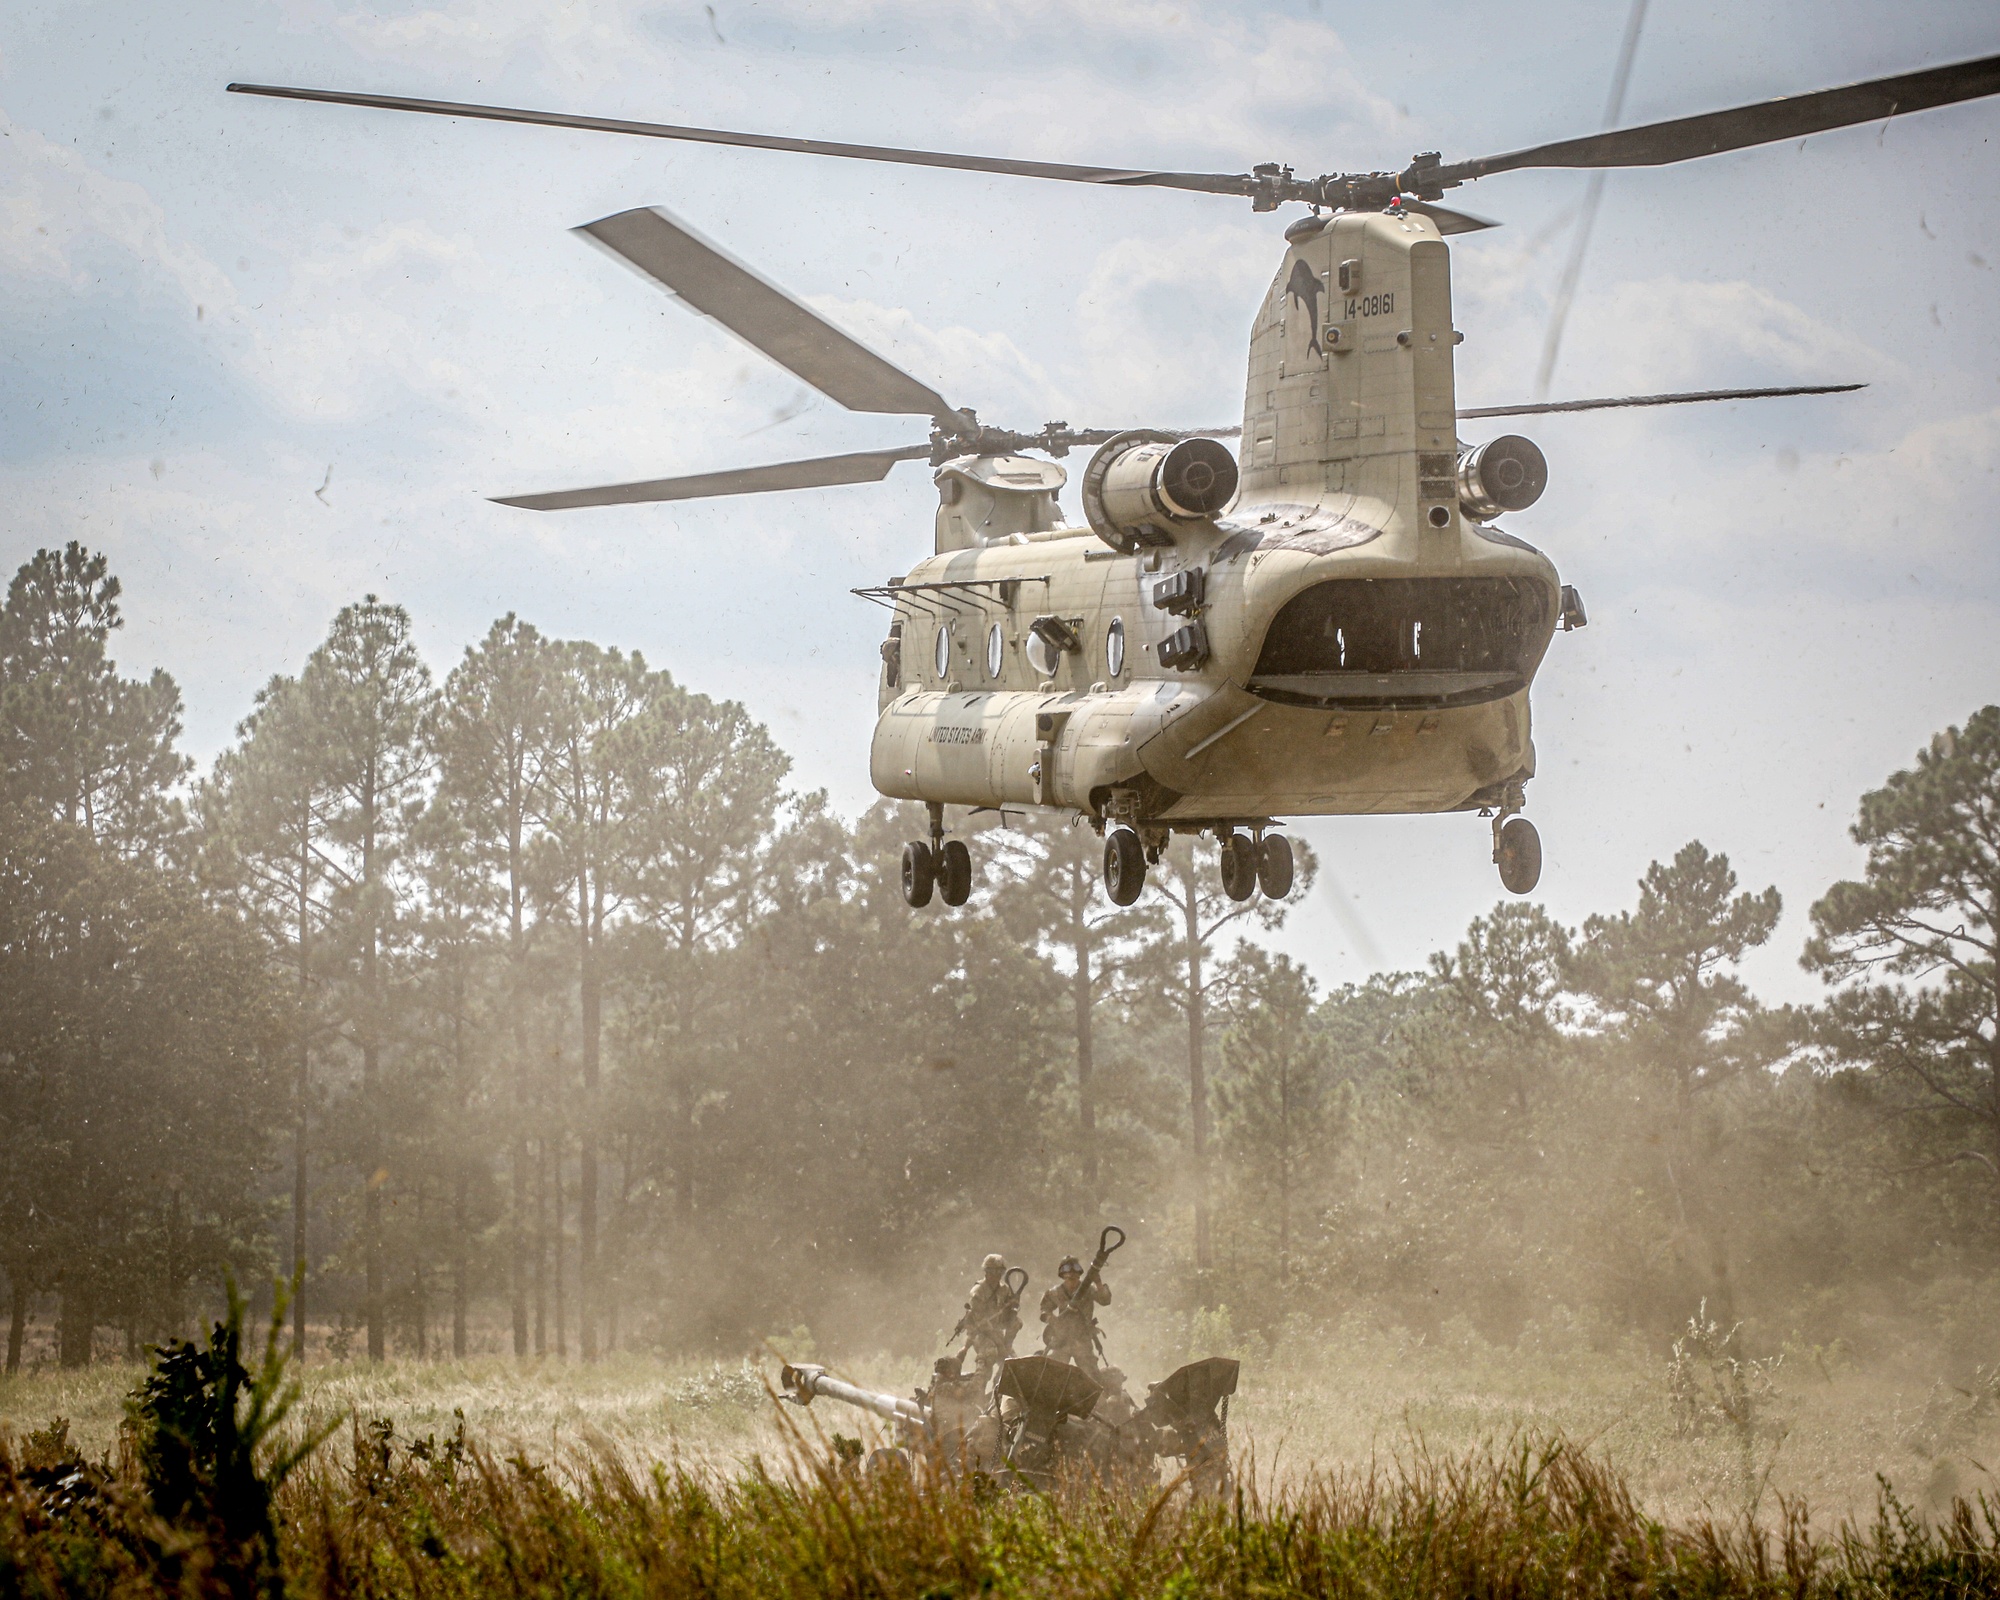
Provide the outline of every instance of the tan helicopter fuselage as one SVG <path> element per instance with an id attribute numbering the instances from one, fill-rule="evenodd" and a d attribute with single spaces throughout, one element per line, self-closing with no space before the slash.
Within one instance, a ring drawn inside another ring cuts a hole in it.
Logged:
<path id="1" fill-rule="evenodd" d="M 1140 823 L 1186 825 L 1316 814 L 1427 813 L 1481 806 L 1514 807 L 1534 765 L 1528 687 L 1555 630 L 1562 596 L 1554 565 L 1539 552 L 1460 506 L 1448 248 L 1428 219 L 1393 213 L 1315 217 L 1288 230 L 1288 255 L 1254 321 L 1236 503 L 1218 518 L 1160 517 L 1131 531 L 1152 542 L 1122 553 L 1087 526 L 1059 526 L 1060 467 L 1019 457 L 963 458 L 938 469 L 937 553 L 882 593 L 895 608 L 870 759 L 873 783 L 885 796 L 969 807 L 1049 806 Z M 1169 613 L 1154 598 L 1162 579 L 1199 571 L 1199 607 Z M 1187 642 L 1190 623 L 1204 635 L 1205 659 L 1177 668 L 1161 661 Z M 1032 631 L 1037 618 L 1052 619 L 1077 647 L 1055 651 Z"/>

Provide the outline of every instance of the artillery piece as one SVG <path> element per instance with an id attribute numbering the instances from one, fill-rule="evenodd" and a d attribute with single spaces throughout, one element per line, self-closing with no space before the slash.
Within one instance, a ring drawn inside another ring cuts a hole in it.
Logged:
<path id="1" fill-rule="evenodd" d="M 1225 1400 L 1236 1391 L 1239 1362 L 1214 1356 L 1182 1366 L 1160 1383 L 1149 1385 L 1145 1403 L 1134 1405 L 1116 1369 L 1105 1369 L 1106 1385 L 1076 1366 L 1042 1354 L 1007 1359 L 989 1390 L 978 1375 L 962 1372 L 962 1353 L 935 1362 L 931 1385 L 908 1398 L 866 1390 L 833 1377 L 817 1364 L 786 1364 L 781 1371 L 782 1398 L 805 1407 L 818 1397 L 841 1401 L 897 1424 L 901 1461 L 923 1456 L 951 1472 L 977 1471 L 1030 1488 L 1046 1489 L 1067 1473 L 1082 1473 L 1112 1483 L 1158 1482 L 1158 1458 L 1176 1458 L 1199 1494 L 1225 1495 L 1231 1484 Z"/>

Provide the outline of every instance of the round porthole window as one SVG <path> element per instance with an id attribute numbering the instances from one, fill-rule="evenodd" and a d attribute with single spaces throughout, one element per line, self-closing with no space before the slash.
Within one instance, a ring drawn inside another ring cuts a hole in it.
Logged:
<path id="1" fill-rule="evenodd" d="M 1004 661 L 1005 639 L 1002 625 L 996 621 L 989 628 L 986 644 L 986 665 L 988 678 L 995 681 L 1000 678 Z"/>
<path id="2" fill-rule="evenodd" d="M 1031 632 L 1026 643 L 1026 653 L 1031 667 L 1040 679 L 1054 678 L 1058 660 L 1057 653 L 1040 634 Z"/>
<path id="3" fill-rule="evenodd" d="M 1106 655 L 1108 675 L 1113 678 L 1121 676 L 1125 665 L 1126 635 L 1122 619 L 1114 617 L 1107 628 Z"/>
<path id="4" fill-rule="evenodd" d="M 951 634 L 949 622 L 939 625 L 936 635 L 934 652 L 935 675 L 941 680 L 948 678 L 950 666 Z"/>

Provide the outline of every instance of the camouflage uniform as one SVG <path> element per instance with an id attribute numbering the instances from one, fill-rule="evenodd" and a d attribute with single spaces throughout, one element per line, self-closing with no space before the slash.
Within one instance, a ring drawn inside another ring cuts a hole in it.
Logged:
<path id="1" fill-rule="evenodd" d="M 1041 1319 L 1044 1324 L 1044 1345 L 1048 1355 L 1071 1362 L 1095 1378 L 1100 1370 L 1098 1355 L 1099 1335 L 1095 1320 L 1095 1306 L 1110 1304 L 1110 1287 L 1100 1278 L 1089 1292 L 1071 1301 L 1070 1291 L 1059 1279 L 1058 1283 L 1044 1292 L 1040 1304 Z"/>
<path id="2" fill-rule="evenodd" d="M 1014 1340 L 1021 1326 L 1017 1303 L 1002 1277 L 997 1274 L 984 1277 L 973 1285 L 965 1306 L 965 1315 L 962 1323 L 967 1349 L 973 1354 L 977 1371 L 985 1374 L 1012 1355 Z M 1001 1258 L 989 1257 L 989 1264 Z"/>

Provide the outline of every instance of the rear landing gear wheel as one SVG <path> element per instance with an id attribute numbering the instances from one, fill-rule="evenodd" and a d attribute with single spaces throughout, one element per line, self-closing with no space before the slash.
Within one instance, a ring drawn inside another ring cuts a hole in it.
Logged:
<path id="1" fill-rule="evenodd" d="M 1506 821 L 1499 830 L 1496 843 L 1495 858 L 1503 885 L 1515 895 L 1526 895 L 1537 886 L 1542 862 L 1542 850 L 1537 830 L 1526 818 L 1517 816 Z"/>
<path id="2" fill-rule="evenodd" d="M 1224 892 L 1230 900 L 1240 902 L 1248 899 L 1255 892 L 1258 882 L 1258 854 L 1255 844 L 1248 835 L 1233 832 L 1221 843 L 1220 870 Z"/>
<path id="3" fill-rule="evenodd" d="M 905 846 L 902 859 L 901 874 L 902 890 L 907 904 L 913 908 L 922 908 L 929 903 L 937 877 L 936 860 L 929 845 L 922 841 L 912 841 Z"/>
<path id="4" fill-rule="evenodd" d="M 1113 904 L 1123 907 L 1135 903 L 1143 889 L 1147 870 L 1143 847 L 1137 834 L 1130 829 L 1118 828 L 1107 834 L 1104 855 L 1104 879 L 1107 895 Z"/>
<path id="5" fill-rule="evenodd" d="M 1282 834 L 1268 834 L 1262 841 L 1257 853 L 1256 877 L 1263 892 L 1269 899 L 1282 900 L 1288 896 L 1294 884 L 1294 858 L 1289 839 Z"/>
<path id="6" fill-rule="evenodd" d="M 946 906 L 955 907 L 963 905 L 969 897 L 972 880 L 972 871 L 968 848 L 962 841 L 954 839 L 944 843 L 938 856 L 936 875 L 940 894 Z"/>

